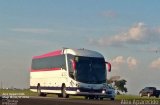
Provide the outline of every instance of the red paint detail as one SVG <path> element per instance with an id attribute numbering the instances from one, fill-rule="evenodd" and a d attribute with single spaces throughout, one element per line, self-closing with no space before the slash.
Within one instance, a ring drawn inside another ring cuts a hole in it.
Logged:
<path id="1" fill-rule="evenodd" d="M 53 56 L 61 55 L 62 54 L 62 50 L 58 50 L 56 51 L 50 52 L 42 55 L 36 56 L 33 57 L 33 59 L 43 58 Z"/>
<path id="2" fill-rule="evenodd" d="M 49 69 L 39 69 L 37 70 L 31 69 L 31 72 L 39 72 L 50 71 L 61 70 L 61 68 L 51 68 Z"/>
<path id="3" fill-rule="evenodd" d="M 108 62 L 105 63 L 108 65 L 108 72 L 111 72 L 111 64 Z"/>
<path id="4" fill-rule="evenodd" d="M 73 69 L 76 70 L 76 64 L 75 60 L 71 60 Z"/>

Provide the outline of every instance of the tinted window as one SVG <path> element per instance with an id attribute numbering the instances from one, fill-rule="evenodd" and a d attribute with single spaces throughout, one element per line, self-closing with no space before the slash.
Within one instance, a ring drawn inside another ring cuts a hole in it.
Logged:
<path id="1" fill-rule="evenodd" d="M 88 57 L 77 56 L 76 58 L 75 56 L 76 64 L 76 77 L 77 81 L 87 83 L 96 84 L 101 83 L 105 83 L 106 81 L 106 71 L 105 62 L 104 58 Z"/>
<path id="2" fill-rule="evenodd" d="M 61 55 L 57 56 L 43 58 L 35 59 L 32 60 L 32 69 L 36 70 L 43 69 L 57 68 L 61 68 L 66 69 L 65 55 Z"/>

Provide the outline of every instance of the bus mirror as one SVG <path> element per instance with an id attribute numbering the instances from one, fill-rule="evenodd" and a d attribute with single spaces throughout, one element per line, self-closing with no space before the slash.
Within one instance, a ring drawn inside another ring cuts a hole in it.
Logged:
<path id="1" fill-rule="evenodd" d="M 75 60 L 71 60 L 72 66 L 73 69 L 76 70 L 76 64 Z"/>
<path id="2" fill-rule="evenodd" d="M 107 66 L 108 72 L 111 72 L 111 64 L 108 62 L 106 62 Z"/>

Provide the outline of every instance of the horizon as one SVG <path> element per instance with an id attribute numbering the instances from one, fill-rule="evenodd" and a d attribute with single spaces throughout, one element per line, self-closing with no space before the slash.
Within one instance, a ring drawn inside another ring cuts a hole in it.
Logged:
<path id="1" fill-rule="evenodd" d="M 30 0 L 23 1 L 15 0 L 13 1 L 0 1 L 0 49 L 0 79 L 4 87 L 26 88 L 29 87 L 29 73 L 32 57 L 38 55 L 65 47 L 70 48 L 83 48 L 100 52 L 112 65 L 112 72 L 107 74 L 109 79 L 112 76 L 119 76 L 127 81 L 128 94 L 137 94 L 143 88 L 147 86 L 153 86 L 160 90 L 160 41 L 160 27 L 158 10 L 160 10 L 159 2 L 158 0 L 150 1 L 143 0 L 139 1 L 131 1 L 123 0 L 125 1 L 103 0 L 97 2 L 97 0 L 83 0 L 79 1 L 69 0 L 54 1 L 50 0 L 39 0 L 38 2 Z"/>

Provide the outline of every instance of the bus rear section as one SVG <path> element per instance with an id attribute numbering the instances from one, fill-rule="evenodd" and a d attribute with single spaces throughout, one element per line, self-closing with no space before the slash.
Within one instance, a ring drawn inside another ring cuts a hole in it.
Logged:
<path id="1" fill-rule="evenodd" d="M 106 82 L 107 73 L 106 70 L 106 63 L 103 56 L 99 53 L 98 52 L 84 49 L 62 49 L 64 50 L 60 50 L 48 53 L 38 56 L 33 57 L 30 75 L 30 87 L 31 91 L 37 92 L 41 96 L 45 96 L 49 93 L 53 93 L 58 95 L 60 97 L 68 98 L 70 94 L 71 95 L 74 95 L 85 96 L 86 99 L 98 99 L 109 98 L 113 100 L 115 96 L 114 88 L 110 88 Z M 111 67 L 110 63 L 107 62 L 107 66 Z M 107 69 L 110 71 L 110 68 Z"/>

